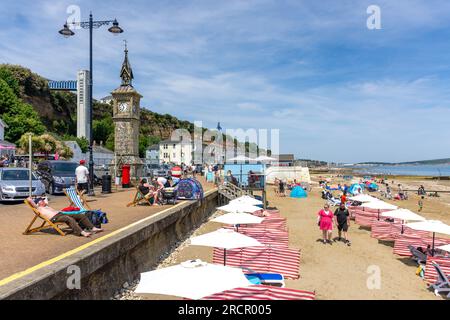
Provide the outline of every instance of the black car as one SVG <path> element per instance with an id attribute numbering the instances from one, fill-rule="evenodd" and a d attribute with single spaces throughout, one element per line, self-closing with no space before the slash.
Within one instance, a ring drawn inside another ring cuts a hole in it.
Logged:
<path id="1" fill-rule="evenodd" d="M 37 172 L 36 172 L 40 179 L 43 183 L 48 194 L 64 193 L 63 192 L 64 189 L 74 186 L 76 181 L 75 171 L 79 163 L 74 162 L 57 160 L 48 160 L 42 162 L 38 164 Z"/>

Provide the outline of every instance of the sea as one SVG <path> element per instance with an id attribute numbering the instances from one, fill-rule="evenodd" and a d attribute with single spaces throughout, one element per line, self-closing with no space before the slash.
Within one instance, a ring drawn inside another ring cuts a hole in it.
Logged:
<path id="1" fill-rule="evenodd" d="M 362 174 L 375 175 L 386 175 L 409 176 L 422 176 L 445 177 L 450 177 L 450 164 L 446 165 L 390 165 L 368 166 L 361 166 L 355 167 L 355 171 Z"/>

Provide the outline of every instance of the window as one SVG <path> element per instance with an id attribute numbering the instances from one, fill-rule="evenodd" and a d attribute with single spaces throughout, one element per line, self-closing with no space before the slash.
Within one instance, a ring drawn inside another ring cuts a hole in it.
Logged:
<path id="1" fill-rule="evenodd" d="M 173 144 L 173 148 L 175 149 L 176 148 L 176 144 Z"/>
<path id="2" fill-rule="evenodd" d="M 162 147 L 165 149 L 168 149 L 168 144 L 166 144 Z"/>
<path id="3" fill-rule="evenodd" d="M 173 158 L 176 158 L 176 153 L 173 153 Z"/>

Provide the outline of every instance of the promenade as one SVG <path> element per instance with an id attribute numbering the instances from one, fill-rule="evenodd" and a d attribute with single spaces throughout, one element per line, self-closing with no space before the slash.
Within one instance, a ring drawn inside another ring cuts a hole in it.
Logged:
<path id="1" fill-rule="evenodd" d="M 42 263 L 48 264 L 56 257 L 69 254 L 80 250 L 84 247 L 94 244 L 104 237 L 139 220 L 146 218 L 173 207 L 173 205 L 155 206 L 149 206 L 145 205 L 127 208 L 126 204 L 131 201 L 135 193 L 135 189 L 120 189 L 110 194 L 102 194 L 100 190 L 96 190 L 96 196 L 87 200 L 92 209 L 100 209 L 108 214 L 109 223 L 102 226 L 104 231 L 89 238 L 77 237 L 70 234 L 63 237 L 49 228 L 48 231 L 35 233 L 31 235 L 23 235 L 24 231 L 34 216 L 33 211 L 23 203 L 9 204 L 0 204 L 0 285 L 9 277 L 15 275 L 28 269 L 28 271 L 39 268 Z M 50 196 L 50 205 L 57 210 L 68 206 L 69 202 L 65 195 Z M 205 192 L 213 188 L 213 184 L 205 183 L 201 179 Z"/>

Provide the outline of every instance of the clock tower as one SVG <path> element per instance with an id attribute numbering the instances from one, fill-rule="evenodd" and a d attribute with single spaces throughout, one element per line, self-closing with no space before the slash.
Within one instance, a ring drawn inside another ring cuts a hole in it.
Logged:
<path id="1" fill-rule="evenodd" d="M 131 177 L 135 177 L 140 175 L 143 167 L 143 163 L 139 156 L 140 115 L 140 99 L 143 97 L 132 87 L 132 81 L 134 77 L 132 69 L 128 59 L 128 50 L 125 45 L 125 56 L 120 75 L 122 82 L 120 86 L 111 93 L 113 98 L 113 120 L 115 124 L 115 161 L 117 161 L 117 165 L 130 165 L 131 169 Z"/>

